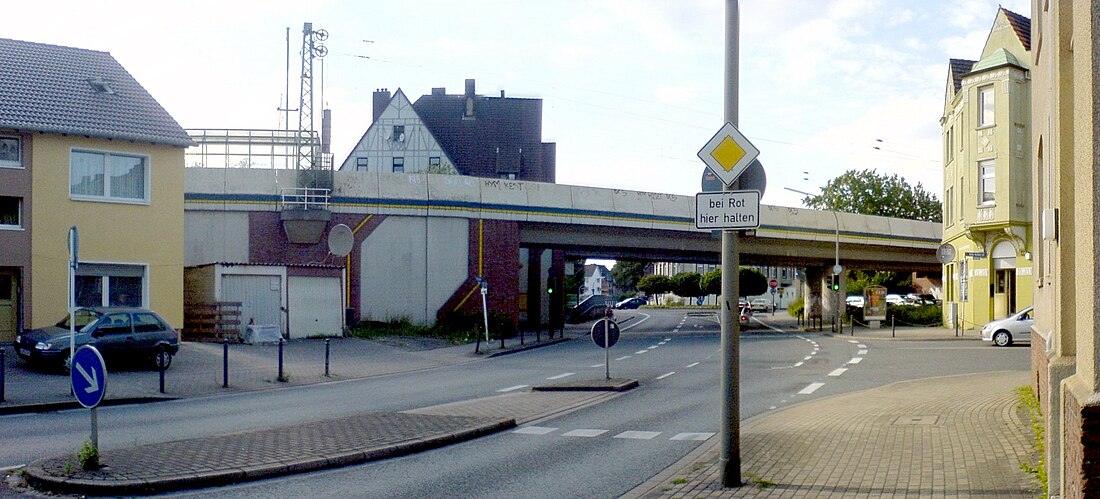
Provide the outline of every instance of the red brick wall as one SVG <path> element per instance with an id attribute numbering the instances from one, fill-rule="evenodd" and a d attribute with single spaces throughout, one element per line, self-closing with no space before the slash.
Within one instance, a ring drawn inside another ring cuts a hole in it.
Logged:
<path id="1" fill-rule="evenodd" d="M 1100 406 L 1081 406 L 1073 395 L 1067 395 L 1065 400 L 1064 459 L 1065 472 L 1064 483 L 1067 498 L 1083 498 L 1100 497 Z"/>
<path id="2" fill-rule="evenodd" d="M 518 306 L 519 280 L 519 238 L 518 223 L 513 221 L 479 220 L 471 219 L 469 227 L 469 270 L 467 279 L 448 300 L 439 311 L 438 316 L 450 313 L 469 314 L 480 314 L 482 309 L 480 293 L 475 279 L 479 272 L 479 260 L 489 286 L 488 301 L 489 310 L 493 314 L 501 314 L 509 318 L 514 326 L 518 326 L 519 314 Z"/>
<path id="3" fill-rule="evenodd" d="M 1033 341 L 1031 344 L 1031 369 L 1032 373 L 1031 380 L 1040 403 L 1040 407 L 1044 421 L 1049 422 L 1049 416 L 1046 403 L 1049 399 L 1049 364 L 1044 345 L 1042 341 Z M 1040 337 L 1033 332 L 1032 337 L 1037 339 Z"/>

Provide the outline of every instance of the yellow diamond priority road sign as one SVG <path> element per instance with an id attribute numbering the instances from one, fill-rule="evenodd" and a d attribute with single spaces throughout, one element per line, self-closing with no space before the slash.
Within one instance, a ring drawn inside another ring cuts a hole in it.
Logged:
<path id="1" fill-rule="evenodd" d="M 698 156 L 725 185 L 729 186 L 742 174 L 759 154 L 759 150 L 731 124 L 727 122 L 702 149 L 698 152 Z"/>

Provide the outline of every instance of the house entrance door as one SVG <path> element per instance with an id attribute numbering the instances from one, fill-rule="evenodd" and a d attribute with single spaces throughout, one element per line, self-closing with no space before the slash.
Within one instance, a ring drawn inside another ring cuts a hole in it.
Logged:
<path id="1" fill-rule="evenodd" d="M 18 313 L 19 309 L 18 296 L 18 274 L 9 270 L 0 270 L 0 341 L 14 341 L 18 327 Z"/>
<path id="2" fill-rule="evenodd" d="M 996 270 L 996 275 L 994 287 L 994 318 L 1000 318 L 1005 317 L 1016 311 L 1015 302 L 1015 269 L 1005 269 L 1001 270 Z"/>

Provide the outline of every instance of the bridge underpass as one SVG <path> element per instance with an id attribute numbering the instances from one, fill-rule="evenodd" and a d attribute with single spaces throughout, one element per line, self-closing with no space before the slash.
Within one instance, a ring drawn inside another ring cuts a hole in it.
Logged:
<path id="1" fill-rule="evenodd" d="M 320 203 L 305 207 L 286 202 L 287 185 L 294 185 L 292 171 L 230 168 L 187 168 L 185 179 L 185 263 L 190 266 L 221 262 L 312 265 L 322 261 L 344 267 L 346 305 L 360 320 L 402 317 L 427 324 L 448 313 L 480 313 L 476 278 L 483 275 L 490 286 L 489 309 L 518 319 L 521 300 L 540 324 L 561 317 L 562 298 L 551 299 L 546 292 L 549 279 L 562 279 L 564 256 L 708 263 L 718 261 L 720 241 L 708 231 L 695 230 L 694 198 L 690 196 L 447 175 L 335 172 L 333 191 Z M 938 272 L 942 268 L 934 257 L 941 235 L 941 224 L 833 212 L 763 205 L 761 209 L 761 227 L 739 244 L 742 264 L 807 268 L 811 291 L 821 297 L 821 275 L 828 278 L 839 232 L 840 263 L 850 269 Z M 344 259 L 330 259 L 322 235 L 337 224 L 347 225 L 353 233 L 353 251 Z M 314 242 L 288 241 L 286 220 L 317 224 L 317 238 Z M 833 305 L 826 294 L 825 311 Z"/>

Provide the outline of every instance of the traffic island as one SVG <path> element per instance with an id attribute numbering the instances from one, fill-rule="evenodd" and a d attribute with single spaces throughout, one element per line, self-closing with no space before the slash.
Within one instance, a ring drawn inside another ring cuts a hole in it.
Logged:
<path id="1" fill-rule="evenodd" d="M 610 379 L 588 380 L 579 380 L 550 385 L 541 385 L 533 386 L 531 390 L 537 392 L 564 391 L 595 391 L 624 392 L 635 388 L 639 386 L 638 381 L 633 379 L 617 378 Z"/>

